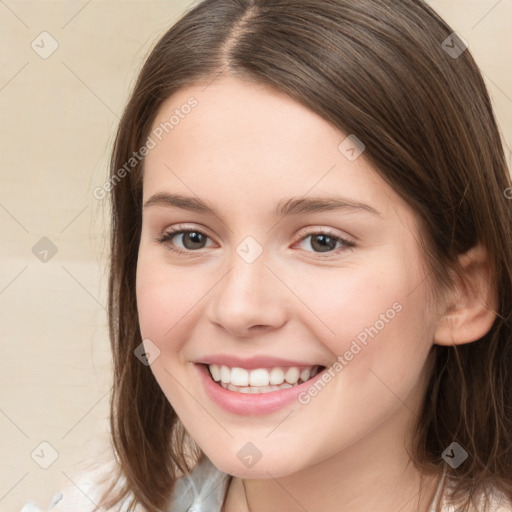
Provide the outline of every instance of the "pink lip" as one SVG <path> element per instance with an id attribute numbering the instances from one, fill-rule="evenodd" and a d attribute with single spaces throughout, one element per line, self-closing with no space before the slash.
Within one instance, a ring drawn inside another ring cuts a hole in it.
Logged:
<path id="1" fill-rule="evenodd" d="M 211 364 L 224 365 L 231 368 L 236 367 L 247 369 L 266 368 L 271 369 L 277 367 L 297 367 L 302 368 L 315 366 L 316 363 L 295 361 L 286 359 L 266 356 L 255 356 L 248 358 L 242 358 L 231 355 L 227 355 L 217 354 L 218 355 L 207 356 L 194 362 L 198 364 Z"/>
<path id="2" fill-rule="evenodd" d="M 259 394 L 246 394 L 234 392 L 223 388 L 211 378 L 208 367 L 203 364 L 195 364 L 206 393 L 211 400 L 226 411 L 239 415 L 250 415 L 254 416 L 268 414 L 279 410 L 297 400 L 298 395 L 315 383 L 317 379 L 321 378 L 323 372 L 320 372 L 311 379 L 305 383 L 282 390 Z"/>

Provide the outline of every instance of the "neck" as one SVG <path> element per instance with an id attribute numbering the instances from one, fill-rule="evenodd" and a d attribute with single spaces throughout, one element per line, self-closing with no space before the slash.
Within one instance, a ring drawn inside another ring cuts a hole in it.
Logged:
<path id="1" fill-rule="evenodd" d="M 328 510 L 359 512 L 374 510 L 394 512 L 428 512 L 439 482 L 440 475 L 422 476 L 410 461 L 403 437 L 396 436 L 397 425 L 410 429 L 412 416 L 410 410 L 404 408 L 402 412 L 351 446 L 320 462 L 283 477 L 245 480 L 234 478 L 227 497 L 225 512 L 264 512 L 277 509 L 281 512 L 318 512 Z"/>

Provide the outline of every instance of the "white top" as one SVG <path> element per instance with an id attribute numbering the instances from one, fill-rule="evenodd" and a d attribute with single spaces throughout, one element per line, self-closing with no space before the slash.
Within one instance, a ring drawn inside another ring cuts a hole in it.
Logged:
<path id="1" fill-rule="evenodd" d="M 229 475 L 221 472 L 206 458 L 191 473 L 177 480 L 172 500 L 166 512 L 222 512 L 221 507 L 229 484 Z M 54 495 L 46 512 L 72 512 L 89 511 L 101 494 L 99 487 L 92 482 L 90 478 L 79 484 L 80 489 L 61 490 Z M 495 491 L 492 495 L 490 506 L 487 512 L 512 512 L 512 503 L 501 493 Z M 456 506 L 446 504 L 445 496 L 441 497 L 441 490 L 446 474 L 446 466 L 434 497 L 428 512 L 434 512 L 439 500 L 442 500 L 442 512 L 457 512 Z M 45 510 L 36 506 L 32 501 L 28 501 L 20 512 L 45 512 Z M 484 497 L 482 494 L 472 512 L 483 512 Z M 125 512 L 128 506 L 129 499 L 126 499 L 114 512 Z M 446 486 L 451 486 L 449 481 Z"/>

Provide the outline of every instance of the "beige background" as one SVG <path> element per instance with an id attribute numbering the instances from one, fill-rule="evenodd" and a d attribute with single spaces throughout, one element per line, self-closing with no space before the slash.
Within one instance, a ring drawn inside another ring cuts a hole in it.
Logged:
<path id="1" fill-rule="evenodd" d="M 108 154 L 120 114 L 140 64 L 154 43 L 192 1 L 31 1 L 0 0 L 0 150 L 1 154 L 0 187 L 0 331 L 3 357 L 0 361 L 0 511 L 18 511 L 29 498 L 46 508 L 52 495 L 63 486 L 79 485 L 77 464 L 91 456 L 105 436 L 111 378 L 109 344 L 106 333 L 106 255 L 108 235 L 107 203 L 94 198 L 91 191 L 105 182 Z M 512 149 L 512 0 L 433 0 L 429 2 L 466 40 L 485 76 L 506 144 Z M 31 250 L 42 237 L 49 238 L 58 252 L 43 263 Z M 58 49 L 45 60 L 31 47 L 32 40 L 39 53 L 52 49 L 50 36 L 38 36 L 45 30 L 58 44 Z M 41 443 L 47 441 L 59 456 L 47 470 L 37 465 L 51 462 L 52 449 Z"/>

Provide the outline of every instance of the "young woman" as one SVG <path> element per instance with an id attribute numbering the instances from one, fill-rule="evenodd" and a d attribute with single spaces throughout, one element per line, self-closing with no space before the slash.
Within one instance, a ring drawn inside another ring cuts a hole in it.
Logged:
<path id="1" fill-rule="evenodd" d="M 121 121 L 114 148 L 108 189 L 112 199 L 110 326 L 115 367 L 111 422 L 113 444 L 118 459 L 117 490 L 106 491 L 100 506 L 170 512 L 431 511 L 512 511 L 512 223 L 511 182 L 498 130 L 483 79 L 464 41 L 426 4 L 418 0 L 205 0 L 194 7 L 163 36 L 145 63 Z"/>

